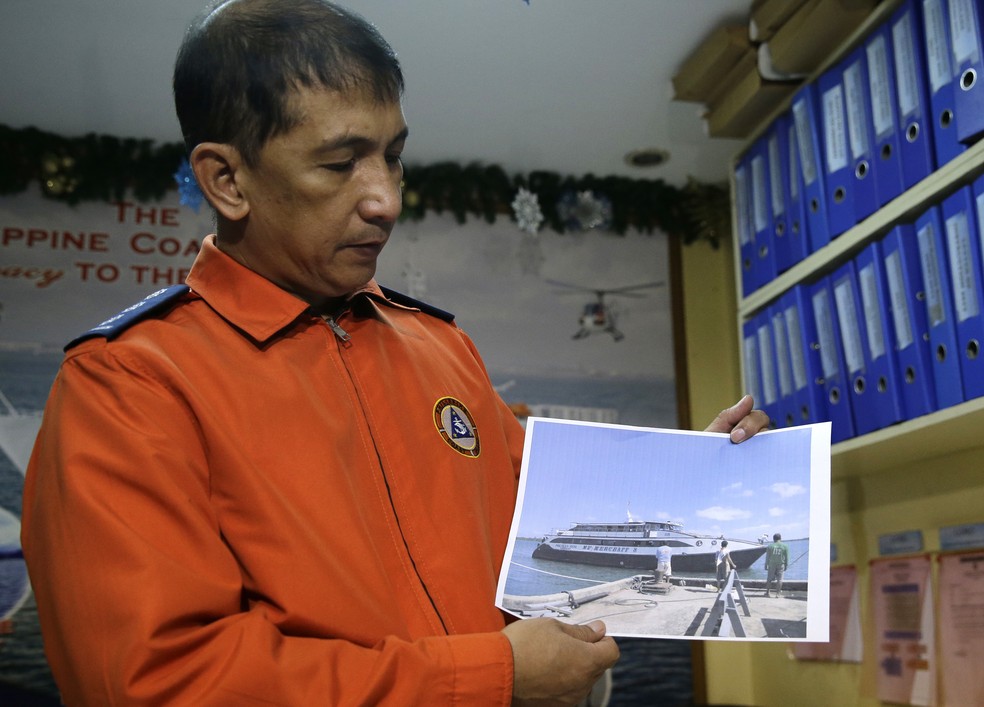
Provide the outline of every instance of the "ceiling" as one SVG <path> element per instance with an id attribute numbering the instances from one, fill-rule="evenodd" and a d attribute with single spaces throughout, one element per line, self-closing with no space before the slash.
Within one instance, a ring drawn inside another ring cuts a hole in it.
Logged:
<path id="1" fill-rule="evenodd" d="M 671 101 L 670 79 L 687 55 L 710 30 L 727 21 L 744 21 L 752 0 L 357 0 L 341 1 L 376 24 L 401 57 L 407 82 L 405 109 L 412 133 L 405 155 L 409 163 L 425 164 L 445 160 L 501 165 L 509 174 L 542 169 L 578 177 L 587 173 L 659 179 L 681 186 L 690 175 L 704 181 L 725 180 L 728 161 L 741 143 L 706 137 L 698 104 Z M 0 11 L 0 123 L 16 128 L 30 126 L 72 137 L 90 132 L 171 142 L 181 139 L 169 94 L 173 58 L 186 26 L 204 0 L 1 0 Z M 624 161 L 625 153 L 644 148 L 668 149 L 670 161 L 657 168 L 630 167 Z"/>

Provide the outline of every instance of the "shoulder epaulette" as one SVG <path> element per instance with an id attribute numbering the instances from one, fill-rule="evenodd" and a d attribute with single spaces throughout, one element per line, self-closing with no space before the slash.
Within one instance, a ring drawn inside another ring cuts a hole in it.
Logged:
<path id="1" fill-rule="evenodd" d="M 438 318 L 449 323 L 454 321 L 455 315 L 446 311 L 410 297 L 402 293 L 381 286 L 380 288 L 386 298 L 395 303 L 407 307 L 419 309 L 421 312 Z"/>
<path id="2" fill-rule="evenodd" d="M 88 338 L 101 337 L 111 340 L 136 323 L 149 317 L 171 306 L 181 297 L 191 290 L 187 285 L 181 284 L 158 290 L 106 320 L 69 342 L 64 348 L 65 352 Z"/>

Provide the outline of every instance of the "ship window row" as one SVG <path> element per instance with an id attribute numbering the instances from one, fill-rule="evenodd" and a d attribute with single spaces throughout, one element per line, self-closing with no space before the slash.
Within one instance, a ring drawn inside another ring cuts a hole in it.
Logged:
<path id="1" fill-rule="evenodd" d="M 575 538 L 557 538 L 552 542 L 555 544 L 587 544 L 599 546 L 651 547 L 656 547 L 660 545 L 667 545 L 671 547 L 690 547 L 685 543 L 678 541 L 636 540 L 624 540 L 594 539 L 589 542 Z"/>

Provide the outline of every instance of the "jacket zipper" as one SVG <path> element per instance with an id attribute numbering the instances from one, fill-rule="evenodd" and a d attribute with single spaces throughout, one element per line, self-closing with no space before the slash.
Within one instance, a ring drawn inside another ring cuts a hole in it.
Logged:
<path id="1" fill-rule="evenodd" d="M 375 437 L 364 408 L 361 390 L 346 361 L 342 356 L 342 364 L 348 372 L 356 397 L 357 405 L 361 412 L 366 428 L 367 433 L 372 441 L 382 481 L 385 487 L 391 511 L 397 527 L 399 536 L 403 543 L 405 554 L 423 592 L 430 604 L 433 614 L 446 634 L 451 634 L 441 613 L 422 576 L 411 551 L 393 498 L 386 471 L 376 445 Z M 338 323 L 332 315 L 321 315 L 344 349 L 352 346 L 351 337 Z"/>
<path id="2" fill-rule="evenodd" d="M 326 315 L 323 318 L 328 326 L 343 345 L 347 346 L 351 345 L 350 341 L 351 337 L 335 320 L 332 316 Z"/>

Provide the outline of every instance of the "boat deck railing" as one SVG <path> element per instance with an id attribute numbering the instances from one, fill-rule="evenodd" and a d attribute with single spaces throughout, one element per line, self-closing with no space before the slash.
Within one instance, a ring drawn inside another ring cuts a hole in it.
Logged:
<path id="1" fill-rule="evenodd" d="M 625 531 L 593 532 L 566 530 L 555 533 L 557 536 L 587 538 L 621 538 L 646 539 L 647 537 L 642 531 Z"/>

